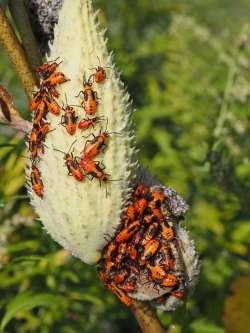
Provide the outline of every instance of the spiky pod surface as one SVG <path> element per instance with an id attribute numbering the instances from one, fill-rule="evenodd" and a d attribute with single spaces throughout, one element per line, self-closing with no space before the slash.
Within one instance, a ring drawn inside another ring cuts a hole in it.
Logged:
<path id="1" fill-rule="evenodd" d="M 130 123 L 131 109 L 128 95 L 125 91 L 115 71 L 112 59 L 107 50 L 103 32 L 99 30 L 90 0 L 77 0 L 73 2 L 69 0 L 65 0 L 59 15 L 59 20 L 54 32 L 55 37 L 53 43 L 50 47 L 50 60 L 54 60 L 59 57 L 62 62 L 57 70 L 64 73 L 70 80 L 58 88 L 60 95 L 58 101 L 60 105 L 66 104 L 79 105 L 83 97 L 75 97 L 83 88 L 83 75 L 87 78 L 93 73 L 93 69 L 99 65 L 98 57 L 103 67 L 108 66 L 106 82 L 98 85 L 94 83 L 93 88 L 97 93 L 100 99 L 96 116 L 101 116 L 106 119 L 94 129 L 86 130 L 83 134 L 79 129 L 74 136 L 70 136 L 63 126 L 59 125 L 60 118 L 49 113 L 47 119 L 50 123 L 51 132 L 47 136 L 45 142 L 45 152 L 42 156 L 39 165 L 44 186 L 44 195 L 42 199 L 38 197 L 30 190 L 32 203 L 47 232 L 59 243 L 77 257 L 89 264 L 96 263 L 105 244 L 107 235 L 113 235 L 120 221 L 120 215 L 127 202 L 131 184 L 137 163 L 134 157 L 134 136 Z M 67 175 L 67 170 L 64 164 L 63 154 L 55 150 L 55 148 L 67 153 L 74 139 L 76 141 L 72 148 L 74 155 L 80 156 L 86 139 L 81 136 L 87 136 L 91 133 L 98 134 L 100 128 L 105 129 L 107 123 L 107 132 L 117 132 L 110 135 L 105 152 L 94 160 L 102 161 L 111 180 L 116 180 L 107 183 L 108 194 L 106 197 L 106 184 L 99 184 L 98 180 L 79 182 Z M 86 117 L 83 108 L 74 107 L 79 119 Z"/>

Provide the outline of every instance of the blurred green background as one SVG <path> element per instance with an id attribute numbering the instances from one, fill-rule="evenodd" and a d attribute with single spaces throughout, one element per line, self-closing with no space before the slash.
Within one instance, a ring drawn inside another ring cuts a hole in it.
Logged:
<path id="1" fill-rule="evenodd" d="M 102 26 L 108 27 L 109 48 L 114 51 L 115 60 L 134 102 L 137 111 L 134 115 L 141 164 L 163 183 L 173 187 L 187 200 L 190 208 L 185 224 L 195 240 L 201 259 L 201 272 L 200 281 L 194 293 L 185 306 L 173 314 L 158 312 L 161 321 L 166 326 L 173 320 L 172 333 L 221 333 L 225 332 L 242 333 L 249 332 L 250 294 L 249 258 L 250 220 L 250 125 L 250 43 L 249 0 L 198 0 L 178 1 L 160 0 L 156 1 L 144 0 L 111 1 L 95 0 L 94 5 L 101 10 L 99 16 Z M 25 146 L 22 135 L 1 125 L 0 144 L 0 327 L 5 333 L 24 333 L 28 332 L 45 333 L 107 333 L 139 332 L 137 324 L 129 310 L 125 309 L 115 297 L 105 290 L 96 277 L 94 269 L 67 255 L 45 232 L 33 213 L 26 196 L 23 151 Z M 0 49 L 0 63 L 1 83 L 8 88 L 23 116 L 28 119 L 27 102 L 22 89 L 4 53 Z"/>

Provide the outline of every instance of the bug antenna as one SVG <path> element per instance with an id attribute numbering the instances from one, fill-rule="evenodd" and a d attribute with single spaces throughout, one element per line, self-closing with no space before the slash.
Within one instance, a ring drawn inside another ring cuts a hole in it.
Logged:
<path id="1" fill-rule="evenodd" d="M 65 92 L 65 97 L 66 105 L 68 105 L 68 103 L 66 94 Z"/>
<path id="2" fill-rule="evenodd" d="M 81 90 L 78 94 L 79 95 L 74 96 L 77 97 L 81 96 L 80 95 L 80 94 L 84 94 L 85 93 Z"/>
<path id="3" fill-rule="evenodd" d="M 76 143 L 77 139 L 75 139 L 72 143 L 68 151 L 68 153 L 69 153 L 73 145 Z"/>
<path id="4" fill-rule="evenodd" d="M 66 154 L 66 153 L 58 149 L 53 147 L 53 150 L 63 153 L 65 156 Z"/>

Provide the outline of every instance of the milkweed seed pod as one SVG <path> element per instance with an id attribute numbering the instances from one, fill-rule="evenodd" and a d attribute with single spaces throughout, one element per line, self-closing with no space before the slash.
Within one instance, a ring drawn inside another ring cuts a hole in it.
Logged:
<path id="1" fill-rule="evenodd" d="M 93 89 L 97 92 L 99 99 L 97 115 L 101 115 L 105 120 L 94 129 L 88 129 L 84 133 L 77 131 L 73 137 L 67 134 L 63 126 L 58 125 L 61 119 L 48 112 L 47 120 L 50 124 L 51 132 L 47 134 L 44 144 L 44 153 L 40 158 L 39 167 L 44 188 L 44 195 L 42 199 L 34 194 L 30 186 L 32 204 L 46 229 L 57 242 L 87 263 L 92 264 L 99 260 L 100 251 L 105 244 L 105 235 L 111 234 L 119 223 L 121 211 L 126 203 L 130 189 L 131 180 L 135 174 L 136 162 L 134 155 L 135 149 L 133 148 L 134 138 L 130 123 L 131 109 L 128 95 L 124 90 L 123 86 L 115 72 L 111 57 L 107 51 L 103 32 L 99 31 L 90 1 L 76 0 L 73 7 L 71 1 L 65 0 L 59 15 L 59 20 L 54 32 L 55 37 L 53 43 L 50 47 L 50 60 L 56 60 L 59 56 L 62 63 L 58 66 L 58 71 L 62 72 L 71 80 L 59 86 L 58 90 L 60 97 L 56 102 L 61 105 L 65 104 L 80 105 L 82 97 L 75 97 L 83 88 L 83 76 L 89 77 L 92 72 L 91 68 L 97 67 L 99 58 L 101 64 L 109 67 L 109 76 L 102 85 L 95 85 Z M 92 133 L 98 134 L 101 127 L 104 131 L 106 127 L 110 135 L 105 153 L 96 158 L 106 166 L 105 170 L 110 176 L 111 181 L 100 185 L 97 180 L 78 182 L 67 175 L 67 170 L 64 164 L 64 155 L 54 149 L 67 153 L 72 143 L 76 140 L 72 148 L 75 156 L 80 156 L 86 140 L 82 136 L 87 136 Z M 75 107 L 76 114 L 82 119 L 86 115 L 83 108 Z M 106 196 L 106 185 L 108 194 Z"/>
<path id="2" fill-rule="evenodd" d="M 148 230 L 149 244 L 146 239 L 138 248 L 138 254 L 130 256 L 137 267 L 132 274 L 130 267 L 116 274 L 103 266 L 105 284 L 116 293 L 119 283 L 127 276 L 133 280 L 134 291 L 130 293 L 131 284 L 126 286 L 126 296 L 145 301 L 153 301 L 155 305 L 166 310 L 172 310 L 183 301 L 177 297 L 191 290 L 197 279 L 199 268 L 197 256 L 192 241 L 180 224 L 180 220 L 184 217 L 187 207 L 183 199 L 172 189 L 163 187 L 145 172 L 138 169 L 136 157 L 135 141 L 130 119 L 132 112 L 130 100 L 115 70 L 111 56 L 107 50 L 103 32 L 99 30 L 90 0 L 76 0 L 73 7 L 71 0 L 64 0 L 54 32 L 54 40 L 50 45 L 50 55 L 47 60 L 52 67 L 42 66 L 39 70 L 41 81 L 40 91 L 35 94 L 30 106 L 31 111 L 35 110 L 33 118 L 33 127 L 30 133 L 28 143 L 31 158 L 27 169 L 28 187 L 32 203 L 47 232 L 61 245 L 86 263 L 102 265 L 106 249 L 112 240 L 117 239 L 119 244 L 114 244 L 113 249 L 119 248 L 120 257 L 114 256 L 119 266 L 125 255 L 126 243 L 132 242 L 134 235 L 124 221 L 124 217 L 132 200 L 135 186 L 141 183 L 150 188 L 150 192 L 161 192 L 164 196 L 164 204 L 156 217 L 154 238 Z M 152 279 L 152 275 L 160 274 L 160 267 L 159 272 L 154 273 L 150 265 L 162 265 L 162 256 L 156 257 L 166 243 L 170 249 L 174 259 L 168 274 L 169 283 L 159 278 Z M 135 203 L 138 211 L 148 209 L 148 220 L 152 214 L 152 207 L 147 207 L 149 200 L 143 198 Z M 167 230 L 163 231 L 163 220 L 168 220 L 169 230 L 174 232 L 174 239 L 168 240 Z M 143 224 L 150 224 L 150 220 L 142 222 L 142 217 L 137 221 L 132 221 L 132 227 L 139 231 Z M 108 132 L 103 137 L 100 145 L 91 150 L 88 145 L 98 142 L 97 137 L 104 132 Z M 98 77 L 94 76 L 98 65 L 106 69 L 106 76 L 100 70 Z M 86 127 L 87 122 L 94 117 L 98 118 L 94 126 Z M 57 84 L 52 83 L 59 77 L 64 78 Z M 81 120 L 81 127 L 74 126 Z"/>

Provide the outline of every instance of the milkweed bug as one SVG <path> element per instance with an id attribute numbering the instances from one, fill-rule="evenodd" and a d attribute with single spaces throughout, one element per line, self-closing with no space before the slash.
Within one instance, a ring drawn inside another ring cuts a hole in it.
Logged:
<path id="1" fill-rule="evenodd" d="M 33 123 L 35 125 L 39 125 L 43 118 L 45 118 L 48 112 L 48 109 L 46 103 L 42 100 L 41 100 L 36 109 L 34 114 Z"/>
<path id="2" fill-rule="evenodd" d="M 43 101 L 43 100 L 45 96 L 45 94 L 47 94 L 46 90 L 42 89 L 44 90 L 40 90 L 35 93 L 34 94 L 29 104 L 29 111 L 31 112 L 37 109 L 38 106 L 41 101 Z"/>
<path id="3" fill-rule="evenodd" d="M 119 284 L 119 288 L 125 292 L 128 293 L 134 293 L 136 290 L 136 285 L 135 280 L 131 280 L 133 281 L 126 281 L 121 284 Z"/>
<path id="4" fill-rule="evenodd" d="M 62 62 L 62 61 L 58 63 L 56 62 L 59 58 L 56 59 L 56 60 L 48 62 L 48 63 L 43 64 L 38 67 L 37 67 L 36 71 L 41 78 L 44 79 L 48 78 L 56 69 Z"/>
<path id="5" fill-rule="evenodd" d="M 93 91 L 92 86 L 92 82 L 91 84 L 90 80 L 86 81 L 84 80 L 83 84 L 84 90 L 80 91 L 76 97 L 77 97 L 81 94 L 83 94 L 84 99 L 81 103 L 81 105 L 86 113 L 91 116 L 95 114 L 97 110 L 98 101 L 97 92 Z"/>
<path id="6" fill-rule="evenodd" d="M 41 199 L 44 195 L 44 190 L 43 183 L 41 179 L 41 174 L 39 170 L 33 162 L 31 169 L 31 182 L 33 191 L 37 194 L 36 195 L 40 197 Z"/>
<path id="7" fill-rule="evenodd" d="M 151 261 L 151 262 L 146 263 L 146 266 L 150 272 L 151 276 L 153 280 L 160 280 L 164 279 L 167 273 L 165 271 L 161 266 Z"/>
<path id="8" fill-rule="evenodd" d="M 45 87 L 54 97 L 58 98 L 60 94 L 58 92 L 55 87 L 56 85 L 61 84 L 70 80 L 65 76 L 65 74 L 61 72 L 53 72 L 49 77 L 44 80 L 43 81 L 41 86 L 43 90 Z"/>
<path id="9" fill-rule="evenodd" d="M 44 154 L 44 148 L 41 139 L 41 137 L 39 137 L 39 134 L 36 128 L 34 126 L 31 131 L 30 135 L 28 139 L 29 150 L 33 159 L 35 159 L 38 155 L 40 153 Z"/>
<path id="10" fill-rule="evenodd" d="M 184 296 L 184 290 L 174 290 L 176 291 L 171 291 L 171 296 L 173 296 L 177 298 L 183 298 Z"/>
<path id="11" fill-rule="evenodd" d="M 138 245 L 140 242 L 142 238 L 147 227 L 146 225 L 142 224 L 141 227 L 136 233 L 133 239 L 133 243 L 134 245 Z"/>
<path id="12" fill-rule="evenodd" d="M 117 248 L 117 244 L 114 242 L 110 242 L 107 247 L 105 251 L 105 255 L 104 255 L 106 260 L 111 260 L 111 259 L 113 256 Z"/>
<path id="13" fill-rule="evenodd" d="M 158 223 L 154 222 L 156 223 L 154 223 L 148 226 L 148 228 L 143 236 L 143 237 L 140 243 L 142 245 L 144 245 L 150 241 L 151 239 L 155 238 L 158 232 L 159 227 Z"/>
<path id="14" fill-rule="evenodd" d="M 159 262 L 168 270 L 172 270 L 174 267 L 174 259 L 173 254 L 171 248 L 162 242 L 162 246 L 160 250 L 159 256 L 160 258 Z"/>
<path id="15" fill-rule="evenodd" d="M 161 226 L 162 231 L 161 232 L 162 238 L 168 241 L 172 241 L 175 237 L 174 230 L 172 227 L 164 225 L 166 224 L 164 223 L 162 223 Z"/>
<path id="16" fill-rule="evenodd" d="M 118 253 L 115 259 L 115 261 L 117 265 L 120 265 L 122 261 L 123 260 L 126 253 L 127 247 L 127 243 L 120 243 L 118 247 L 118 251 L 117 251 Z"/>
<path id="17" fill-rule="evenodd" d="M 167 273 L 160 283 L 159 284 L 163 287 L 173 287 L 177 285 L 178 284 L 178 280 L 176 276 L 176 275 L 168 273 Z"/>
<path id="18" fill-rule="evenodd" d="M 91 160 L 93 159 L 81 158 L 79 163 L 84 171 L 87 175 L 91 175 L 93 178 L 97 178 L 101 183 L 101 181 L 106 182 L 108 181 L 108 174 L 106 174 L 103 172 L 104 168 L 101 168 L 99 160 L 98 162 Z"/>
<path id="19" fill-rule="evenodd" d="M 107 288 L 111 290 L 120 300 L 123 303 L 127 306 L 131 306 L 132 305 L 134 301 L 129 297 L 121 290 L 116 286 L 113 284 L 106 284 Z"/>
<path id="20" fill-rule="evenodd" d="M 136 219 L 137 213 L 135 208 L 133 204 L 130 204 L 127 209 L 127 217 L 131 220 L 129 221 L 134 221 Z"/>
<path id="21" fill-rule="evenodd" d="M 65 127 L 68 134 L 73 135 L 75 134 L 77 126 L 77 122 L 78 118 L 75 113 L 74 108 L 68 105 L 64 108 L 63 106 L 64 115 L 62 115 L 60 124 Z"/>
<path id="22" fill-rule="evenodd" d="M 153 191 L 151 194 L 152 198 L 152 202 L 154 203 L 154 207 L 156 208 L 160 208 L 163 203 L 165 199 L 164 193 L 162 192 L 157 191 Z"/>
<path id="23" fill-rule="evenodd" d="M 133 195 L 134 196 L 137 198 L 145 198 L 149 193 L 149 188 L 147 187 L 143 184 L 138 184 L 135 189 Z"/>
<path id="24" fill-rule="evenodd" d="M 130 239 L 133 235 L 139 228 L 141 224 L 139 220 L 132 222 L 127 228 L 122 230 L 117 234 L 115 239 L 118 243 L 125 242 Z"/>
<path id="25" fill-rule="evenodd" d="M 155 255 L 160 245 L 160 242 L 157 240 L 153 239 L 146 243 L 144 247 L 142 246 L 139 247 L 140 262 L 143 266 L 144 265 L 146 261 L 147 261 Z"/>
<path id="26" fill-rule="evenodd" d="M 115 274 L 113 282 L 116 284 L 118 284 L 124 282 L 126 278 L 129 274 L 129 272 L 127 270 L 123 269 L 119 270 L 117 270 L 119 271 Z"/>
<path id="27" fill-rule="evenodd" d="M 47 109 L 49 112 L 56 116 L 58 116 L 60 113 L 61 108 L 57 102 L 56 102 L 54 98 L 50 97 L 47 93 L 44 98 L 44 102 L 46 103 Z"/>
<path id="28" fill-rule="evenodd" d="M 101 63 L 99 57 L 97 57 L 99 62 L 99 66 L 95 68 L 91 68 L 95 70 L 95 73 L 90 76 L 90 78 L 93 77 L 95 82 L 99 84 L 103 82 L 106 78 L 106 71 L 105 71 L 104 67 L 101 66 Z M 105 68 L 112 68 L 110 67 L 104 66 L 106 67 Z"/>
<path id="29" fill-rule="evenodd" d="M 142 216 L 144 212 L 148 205 L 148 203 L 146 199 L 142 198 L 143 199 L 139 199 L 134 202 L 134 205 L 135 209 L 139 216 Z"/>
<path id="30" fill-rule="evenodd" d="M 64 156 L 65 164 L 68 170 L 68 174 L 69 176 L 73 176 L 76 180 L 80 182 L 84 180 L 85 178 L 85 177 L 79 164 L 76 157 L 73 156 L 73 153 L 70 153 L 70 151 L 73 145 L 76 141 L 76 139 L 71 145 L 69 149 L 68 153 L 66 153 L 60 150 L 54 148 L 54 150 L 58 151 L 64 154 Z"/>
<path id="31" fill-rule="evenodd" d="M 90 127 L 94 128 L 96 124 L 100 122 L 103 119 L 100 117 L 88 118 L 88 117 L 86 118 L 81 120 L 78 125 L 78 128 L 84 130 L 88 129 Z"/>

